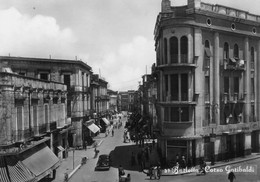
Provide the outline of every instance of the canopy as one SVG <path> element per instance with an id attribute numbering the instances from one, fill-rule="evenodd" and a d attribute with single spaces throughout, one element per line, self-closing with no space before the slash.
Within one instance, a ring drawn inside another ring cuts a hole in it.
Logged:
<path id="1" fill-rule="evenodd" d="M 106 118 L 102 118 L 102 119 L 106 124 L 107 125 L 111 124 L 110 123 Z"/>

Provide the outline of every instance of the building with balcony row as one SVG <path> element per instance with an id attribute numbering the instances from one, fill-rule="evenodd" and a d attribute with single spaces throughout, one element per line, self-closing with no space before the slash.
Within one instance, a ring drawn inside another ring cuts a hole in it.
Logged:
<path id="1" fill-rule="evenodd" d="M 21 75 L 12 73 L 10 68 L 8 68 L 5 64 L 1 64 L 0 77 L 0 163 L 0 181 L 38 181 L 48 175 L 59 166 L 61 159 L 67 156 L 66 152 L 68 137 L 68 132 L 70 124 L 71 124 L 67 118 L 66 110 L 67 100 L 67 86 L 61 83 L 28 77 Z"/>
<path id="2" fill-rule="evenodd" d="M 82 147 L 84 143 L 90 144 L 93 142 L 92 138 L 100 129 L 97 115 L 101 116 L 100 112 L 104 113 L 107 107 L 105 101 L 107 101 L 106 94 L 107 82 L 99 78 L 95 79 L 99 75 L 94 75 L 90 66 L 80 60 L 73 60 L 51 59 L 37 58 L 15 57 L 4 57 L 0 57 L 1 62 L 6 62 L 13 72 L 17 74 L 29 77 L 41 79 L 42 80 L 53 81 L 65 84 L 67 87 L 67 103 L 66 101 L 67 119 L 71 122 L 72 128 L 68 132 L 68 142 L 70 147 Z"/>
<path id="3" fill-rule="evenodd" d="M 186 6 L 171 6 L 170 0 L 162 0 L 161 11 L 157 17 L 154 34 L 156 54 L 156 69 L 158 73 L 158 103 L 159 111 L 158 118 L 160 132 L 159 143 L 162 155 L 168 161 L 174 160 L 176 155 L 183 155 L 195 165 L 199 158 L 203 157 L 207 160 L 221 160 L 250 154 L 252 152 L 259 152 L 260 122 L 260 55 L 260 16 L 252 14 L 246 11 L 220 5 L 214 5 L 196 0 L 188 0 Z"/>

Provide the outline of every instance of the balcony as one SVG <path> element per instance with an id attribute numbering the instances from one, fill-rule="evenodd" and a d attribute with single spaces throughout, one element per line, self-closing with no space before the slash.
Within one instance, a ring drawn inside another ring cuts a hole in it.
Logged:
<path id="1" fill-rule="evenodd" d="M 234 93 L 228 94 L 230 93 L 223 93 L 223 102 L 226 103 L 235 103 L 239 102 L 244 103 L 245 101 L 245 94 Z"/>
<path id="2" fill-rule="evenodd" d="M 13 130 L 13 134 L 15 142 L 16 141 L 25 141 L 25 140 L 30 138 L 34 136 L 34 132 L 29 130 L 30 129 L 27 129 L 23 130 Z"/>
<path id="3" fill-rule="evenodd" d="M 188 55 L 184 54 L 179 55 L 175 54 L 170 56 L 172 56 L 171 62 L 163 64 L 161 64 L 156 67 L 157 69 L 174 68 L 179 68 L 177 69 L 184 68 L 196 68 L 197 66 L 197 61 L 198 57 L 196 56 L 194 56 L 194 59 L 190 61 L 189 62 Z"/>
<path id="4" fill-rule="evenodd" d="M 200 94 L 194 94 L 192 98 L 191 96 L 189 99 L 189 94 L 187 93 L 182 93 L 181 95 L 175 94 L 171 96 L 172 95 L 165 96 L 163 97 L 163 101 L 159 102 L 162 104 L 190 104 L 192 105 L 197 104 L 198 99 L 199 95 Z"/>
<path id="5" fill-rule="evenodd" d="M 245 65 L 245 61 L 238 58 L 231 58 L 227 59 L 224 59 L 224 70 L 232 70 L 232 71 L 236 70 L 241 71 L 245 71 L 246 69 Z"/>

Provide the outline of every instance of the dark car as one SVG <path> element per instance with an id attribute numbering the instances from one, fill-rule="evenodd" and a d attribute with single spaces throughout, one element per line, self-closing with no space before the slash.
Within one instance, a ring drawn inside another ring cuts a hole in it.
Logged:
<path id="1" fill-rule="evenodd" d="M 100 155 L 98 159 L 98 161 L 95 168 L 96 172 L 98 170 L 109 170 L 110 168 L 110 156 L 105 154 L 101 155 Z"/>

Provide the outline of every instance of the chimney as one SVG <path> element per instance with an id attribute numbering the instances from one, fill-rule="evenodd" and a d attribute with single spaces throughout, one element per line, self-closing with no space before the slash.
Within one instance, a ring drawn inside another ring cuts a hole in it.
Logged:
<path id="1" fill-rule="evenodd" d="M 161 5 L 161 12 L 170 12 L 171 10 L 171 1 L 169 0 L 162 0 Z"/>

